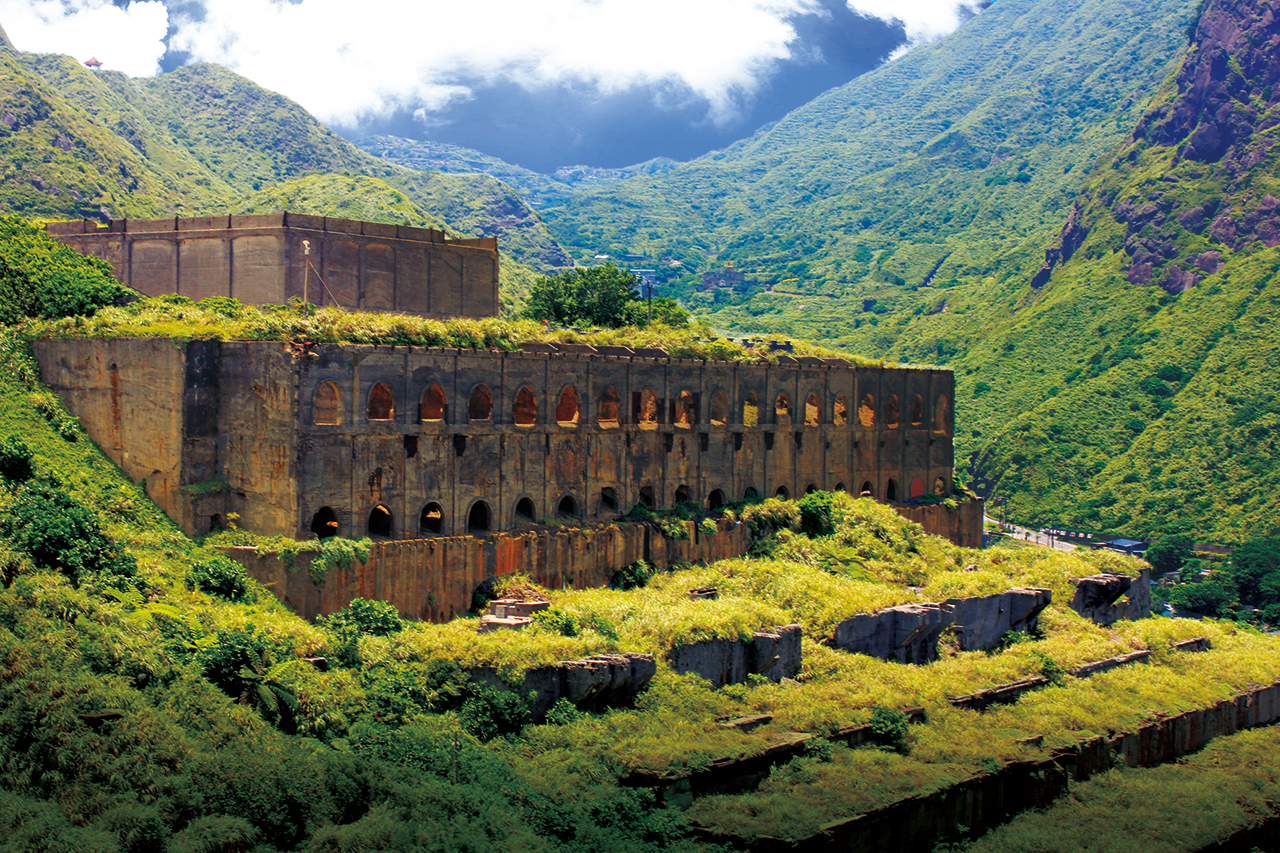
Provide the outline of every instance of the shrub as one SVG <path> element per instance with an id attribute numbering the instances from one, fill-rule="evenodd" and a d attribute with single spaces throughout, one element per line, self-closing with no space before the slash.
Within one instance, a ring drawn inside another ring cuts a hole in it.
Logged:
<path id="1" fill-rule="evenodd" d="M 404 624 L 394 606 L 388 602 L 357 597 L 340 610 L 322 620 L 323 625 L 336 633 L 343 635 L 358 634 L 377 636 L 386 636 L 403 630 Z"/>
<path id="2" fill-rule="evenodd" d="M 24 482 L 30 479 L 33 473 L 32 454 L 29 448 L 14 436 L 6 439 L 0 439 L 0 476 L 11 482 L 18 483 Z"/>
<path id="3" fill-rule="evenodd" d="M 51 319 L 64 317 L 92 315 L 98 308 L 129 296 L 131 292 L 112 277 L 110 264 L 102 260 L 81 255 L 20 218 L 12 216 L 0 216 L 0 323 L 13 323 L 24 316 Z"/>
<path id="4" fill-rule="evenodd" d="M 221 555 L 215 555 L 208 558 L 198 560 L 192 564 L 188 574 L 188 581 L 190 585 L 204 592 L 234 601 L 239 601 L 245 598 L 250 587 L 247 574 L 241 565 Z"/>
<path id="5" fill-rule="evenodd" d="M 463 703 L 459 713 L 461 721 L 466 731 L 481 740 L 487 741 L 496 737 L 518 733 L 531 719 L 528 703 L 515 693 L 488 685 L 472 685 L 469 696 Z"/>
<path id="6" fill-rule="evenodd" d="M 806 495 L 796 502 L 799 513 L 801 531 L 812 538 L 830 535 L 835 532 L 835 522 L 833 518 L 833 497 L 829 492 L 818 491 Z"/>
<path id="7" fill-rule="evenodd" d="M 0 519 L 0 531 L 16 546 L 30 555 L 38 567 L 60 570 L 77 586 L 88 577 L 96 577 L 112 587 L 123 588 L 136 577 L 136 561 L 106 537 L 96 516 L 88 509 L 61 491 L 41 485 L 23 487 L 5 516 Z"/>
<path id="8" fill-rule="evenodd" d="M 534 624 L 565 637 L 575 637 L 580 635 L 582 626 L 578 616 L 573 613 L 553 607 L 534 613 Z"/>
<path id="9" fill-rule="evenodd" d="M 871 722 L 871 741 L 881 748 L 904 754 L 910 750 L 907 741 L 909 732 L 908 719 L 902 712 L 880 706 L 873 707 Z"/>
<path id="10" fill-rule="evenodd" d="M 609 585 L 611 589 L 620 590 L 627 590 L 646 586 L 656 573 L 656 568 L 644 560 L 640 560 L 628 565 L 617 571 L 612 575 Z"/>

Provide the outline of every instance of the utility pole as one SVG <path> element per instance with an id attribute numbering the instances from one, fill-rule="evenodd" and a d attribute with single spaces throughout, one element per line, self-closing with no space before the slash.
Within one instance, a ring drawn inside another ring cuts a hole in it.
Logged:
<path id="1" fill-rule="evenodd" d="M 304 303 L 309 303 L 309 272 L 310 264 L 309 260 L 310 250 L 310 244 L 308 240 L 303 240 L 302 244 L 304 251 L 304 290 L 303 299 Z"/>

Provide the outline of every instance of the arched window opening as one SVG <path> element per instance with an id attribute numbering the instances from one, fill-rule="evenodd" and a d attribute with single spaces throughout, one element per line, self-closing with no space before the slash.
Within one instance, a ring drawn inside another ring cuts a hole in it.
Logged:
<path id="1" fill-rule="evenodd" d="M 748 426 L 755 426 L 759 424 L 759 398 L 755 392 L 749 392 L 744 400 L 742 424 Z"/>
<path id="2" fill-rule="evenodd" d="M 819 490 L 816 484 L 809 483 L 806 487 L 805 494 L 811 494 L 815 493 Z"/>
<path id="3" fill-rule="evenodd" d="M 886 501 L 895 502 L 898 500 L 896 480 L 890 479 L 887 484 L 886 489 Z"/>
<path id="4" fill-rule="evenodd" d="M 911 426 L 920 426 L 924 424 L 924 407 L 923 396 L 917 394 L 913 398 L 911 410 Z"/>
<path id="5" fill-rule="evenodd" d="M 530 427 L 535 425 L 537 421 L 537 398 L 528 386 L 523 386 L 517 391 L 513 408 L 513 423 L 519 427 Z"/>
<path id="6" fill-rule="evenodd" d="M 658 422 L 658 399 L 656 393 L 651 389 L 645 388 L 638 396 L 634 398 L 635 418 L 636 423 L 643 429 L 656 429 Z"/>
<path id="7" fill-rule="evenodd" d="M 577 427 L 580 419 L 579 398 L 575 389 L 571 386 L 567 386 L 562 392 L 556 407 L 555 415 L 557 423 L 560 427 L 569 428 Z"/>
<path id="8" fill-rule="evenodd" d="M 616 490 L 611 487 L 606 487 L 601 489 L 600 500 L 600 504 L 601 510 L 609 513 L 616 512 L 619 506 Z"/>
<path id="9" fill-rule="evenodd" d="M 724 426 L 728 420 L 728 402 L 726 394 L 722 391 L 717 391 L 712 395 L 710 414 L 710 421 L 713 426 Z"/>
<path id="10" fill-rule="evenodd" d="M 488 532 L 491 527 L 491 513 L 490 508 L 486 502 L 482 501 L 477 501 L 472 507 L 468 514 L 467 525 L 468 532 L 475 533 L 479 533 Z"/>
<path id="11" fill-rule="evenodd" d="M 471 422 L 492 420 L 492 396 L 488 387 L 482 384 L 475 387 L 470 396 L 468 404 L 468 417 Z"/>
<path id="12" fill-rule="evenodd" d="M 761 495 L 759 491 L 753 487 L 748 487 L 744 493 L 744 503 L 751 504 L 758 503 L 761 499 Z"/>
<path id="13" fill-rule="evenodd" d="M 653 488 L 650 484 L 640 487 L 639 494 L 639 503 L 644 506 L 651 509 L 655 507 L 655 502 Z"/>
<path id="14" fill-rule="evenodd" d="M 393 516 L 389 509 L 383 505 L 376 505 L 370 513 L 368 520 L 367 530 L 369 535 L 387 538 L 393 536 Z"/>
<path id="15" fill-rule="evenodd" d="M 888 400 L 886 406 L 886 426 L 889 428 L 897 428 L 900 423 L 900 410 L 899 401 L 897 395 L 891 395 Z"/>
<path id="16" fill-rule="evenodd" d="M 600 398 L 598 410 L 598 425 L 602 428 L 616 428 L 620 426 L 620 403 L 619 396 L 616 390 L 611 387 L 605 389 Z"/>
<path id="17" fill-rule="evenodd" d="M 841 426 L 848 424 L 848 410 L 847 401 L 845 395 L 839 394 L 836 399 L 833 408 L 833 424 Z"/>
<path id="18" fill-rule="evenodd" d="M 687 390 L 682 390 L 677 399 L 673 422 L 675 426 L 687 429 L 698 422 L 698 409 L 696 397 L 693 393 Z"/>
<path id="19" fill-rule="evenodd" d="M 947 493 L 947 488 L 945 479 L 941 476 L 938 476 L 935 480 L 933 489 L 933 493 L 939 496 L 945 496 Z"/>
<path id="20" fill-rule="evenodd" d="M 309 529 L 320 539 L 328 538 L 338 534 L 339 524 L 334 510 L 327 506 L 323 506 L 314 515 Z"/>
<path id="21" fill-rule="evenodd" d="M 530 522 L 535 521 L 536 515 L 535 505 L 531 499 L 526 497 L 518 501 L 515 507 L 515 514 L 517 521 Z"/>
<path id="22" fill-rule="evenodd" d="M 725 506 L 726 500 L 724 492 L 719 489 L 715 489 L 708 495 L 707 504 L 710 510 L 718 510 Z"/>
<path id="23" fill-rule="evenodd" d="M 784 391 L 778 395 L 775 406 L 775 423 L 782 425 L 789 425 L 792 419 L 791 410 L 791 401 L 788 395 Z"/>
<path id="24" fill-rule="evenodd" d="M 841 482 L 835 485 L 834 490 L 836 492 L 844 492 L 846 489 L 845 485 Z"/>
<path id="25" fill-rule="evenodd" d="M 871 481 L 864 481 L 859 491 L 859 497 L 868 497 L 875 498 L 875 491 L 874 486 Z"/>
<path id="26" fill-rule="evenodd" d="M 367 409 L 367 417 L 369 421 L 382 420 L 392 420 L 394 416 L 394 395 L 390 387 L 384 383 L 376 383 L 369 393 Z"/>
<path id="27" fill-rule="evenodd" d="M 805 411 L 805 426 L 819 426 L 821 417 L 819 398 L 816 393 L 811 393 L 806 400 Z"/>
<path id="28" fill-rule="evenodd" d="M 783 499 L 789 498 L 789 491 L 785 485 L 780 485 L 775 492 L 775 497 Z"/>
<path id="29" fill-rule="evenodd" d="M 936 433 L 945 434 L 949 428 L 950 413 L 949 402 L 946 396 L 940 396 L 935 405 L 934 420 L 934 424 L 933 428 Z"/>
<path id="30" fill-rule="evenodd" d="M 859 405 L 857 412 L 859 423 L 864 427 L 871 427 L 875 425 L 875 407 L 873 395 L 868 393 L 864 395 Z"/>
<path id="31" fill-rule="evenodd" d="M 429 386 L 424 390 L 420 403 L 419 420 L 424 423 L 443 422 L 446 418 L 446 397 L 441 386 L 434 384 Z"/>
<path id="32" fill-rule="evenodd" d="M 439 535 L 444 533 L 443 508 L 439 503 L 430 502 L 425 505 L 420 514 L 419 525 L 419 533 L 425 535 Z"/>
<path id="33" fill-rule="evenodd" d="M 577 515 L 577 504 L 575 499 L 569 495 L 565 495 L 559 502 L 557 508 L 557 515 L 562 518 L 575 518 Z"/>
<path id="34" fill-rule="evenodd" d="M 343 417 L 341 392 L 335 383 L 327 381 L 321 383 L 316 389 L 313 398 L 313 422 L 317 425 L 342 425 Z"/>
<path id="35" fill-rule="evenodd" d="M 691 502 L 691 493 L 688 487 L 682 484 L 681 486 L 677 487 L 674 493 L 674 504 L 680 504 Z"/>
<path id="36" fill-rule="evenodd" d="M 923 497 L 925 488 L 923 478 L 917 477 L 912 480 L 910 491 L 910 498 L 913 499 Z"/>

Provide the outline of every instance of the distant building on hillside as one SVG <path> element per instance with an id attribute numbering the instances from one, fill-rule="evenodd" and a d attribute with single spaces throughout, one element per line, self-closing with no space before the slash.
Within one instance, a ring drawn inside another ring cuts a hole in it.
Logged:
<path id="1" fill-rule="evenodd" d="M 748 288 L 757 283 L 746 279 L 744 273 L 731 267 L 726 267 L 703 273 L 702 280 L 697 289 L 701 292 L 717 289 L 725 289 L 735 292 L 745 292 Z"/>

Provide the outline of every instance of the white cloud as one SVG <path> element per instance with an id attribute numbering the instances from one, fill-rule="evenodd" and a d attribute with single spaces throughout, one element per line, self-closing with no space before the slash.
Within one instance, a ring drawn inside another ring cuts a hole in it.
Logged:
<path id="1" fill-rule="evenodd" d="M 957 29 L 970 14 L 977 13 L 983 5 L 975 0 L 845 0 L 851 10 L 863 15 L 903 24 L 909 45 L 913 45 L 941 38 Z"/>
<path id="2" fill-rule="evenodd" d="M 289 95 L 323 119 L 351 124 L 360 114 L 381 113 L 398 106 L 437 109 L 469 93 L 460 80 L 511 80 L 529 88 L 566 83 L 583 86 L 590 93 L 608 94 L 636 85 L 672 82 L 710 100 L 713 119 L 732 114 L 736 100 L 753 92 L 770 63 L 788 57 L 795 34 L 788 18 L 818 8 L 812 0 L 525 0 L 364 0 L 356 5 L 344 0 L 208 0 L 204 20 L 178 20 L 174 48 L 191 52 L 193 59 L 223 63 L 263 85 Z"/>
<path id="3" fill-rule="evenodd" d="M 168 12 L 162 0 L 133 1 L 125 8 L 114 6 L 107 0 L 0 0 L 0 22 L 17 49 L 27 52 L 69 54 L 82 61 L 97 57 L 106 68 L 118 70 L 132 76 L 149 76 L 157 73 L 159 60 L 165 51 L 164 39 L 168 28 Z"/>

